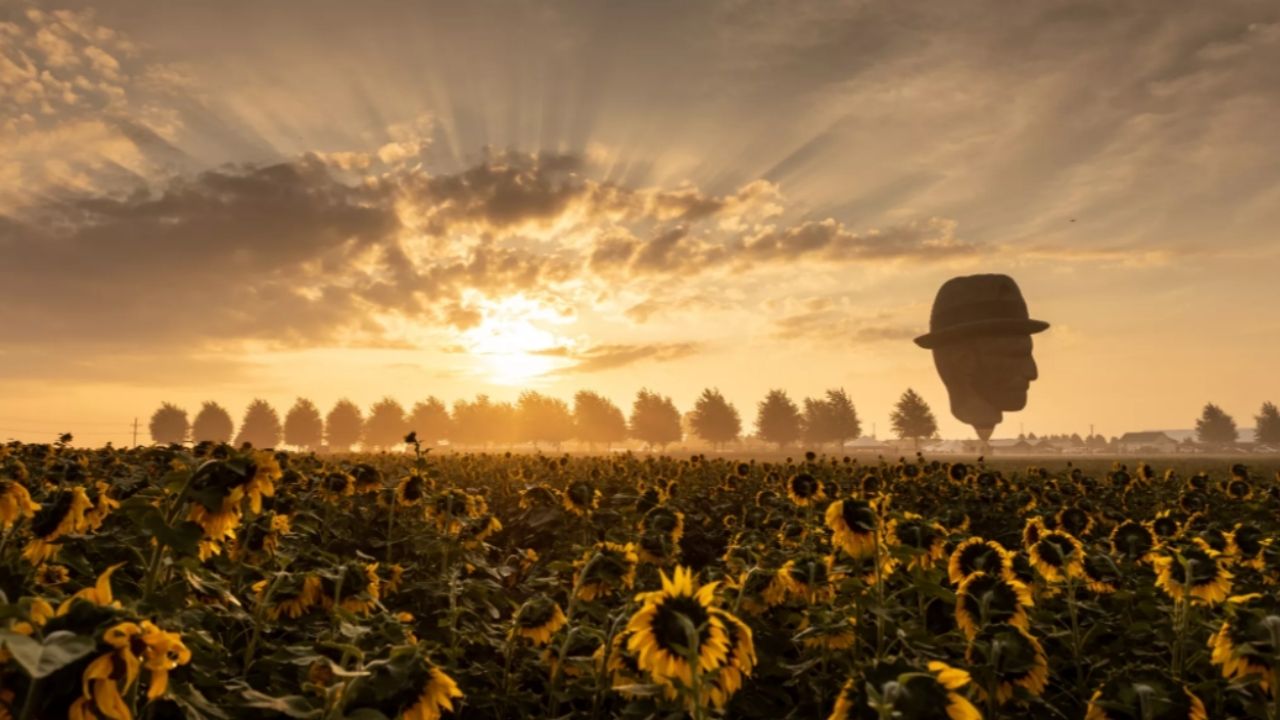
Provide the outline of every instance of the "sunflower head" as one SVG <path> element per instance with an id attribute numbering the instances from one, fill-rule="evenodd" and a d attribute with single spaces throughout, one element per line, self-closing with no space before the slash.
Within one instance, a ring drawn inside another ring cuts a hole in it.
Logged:
<path id="1" fill-rule="evenodd" d="M 1009 574 L 1012 560 L 1010 554 L 998 543 L 978 537 L 973 537 L 962 542 L 952 551 L 948 564 L 948 574 L 951 582 L 958 585 L 975 572 L 983 572 L 1005 576 Z"/>
<path id="2" fill-rule="evenodd" d="M 996 688 L 997 702 L 1002 705 L 1017 696 L 1031 697 L 1040 695 L 1047 685 L 1049 676 L 1049 664 L 1043 647 L 1031 634 L 1021 627 L 1005 623 L 994 623 L 986 626 L 971 640 L 966 652 L 966 661 L 984 681 L 976 686 L 980 695 L 986 697 L 985 687 L 993 683 Z M 994 683 L 984 682 L 992 679 Z"/>
<path id="3" fill-rule="evenodd" d="M 656 683 L 666 685 L 679 684 L 687 688 L 693 687 L 693 672 L 709 673 L 719 669 L 729 659 L 730 641 L 724 613 L 716 607 L 715 591 L 717 586 L 714 582 L 699 586 L 688 569 L 678 565 L 671 576 L 661 573 L 662 589 L 639 594 L 636 599 L 643 604 L 628 622 L 627 630 L 630 634 L 626 647 L 636 654 L 639 667 L 650 675 Z"/>
<path id="4" fill-rule="evenodd" d="M 1115 526 L 1109 537 L 1112 553 L 1131 562 L 1145 561 L 1149 559 L 1151 551 L 1156 547 L 1156 536 L 1150 527 L 1133 520 L 1126 520 Z"/>
<path id="5" fill-rule="evenodd" d="M 1280 656 L 1280 600 L 1257 593 L 1229 598 L 1226 604 L 1226 618 L 1209 643 L 1212 652 L 1211 661 L 1220 667 L 1224 678 L 1240 680 L 1256 679 L 1263 692 L 1272 692 L 1273 671 Z"/>
<path id="6" fill-rule="evenodd" d="M 899 660 L 892 662 L 877 662 L 869 666 L 864 673 L 847 681 L 838 696 L 830 720 L 860 720 L 864 718 L 889 717 L 911 720 L 922 720 L 944 717 L 954 720 L 980 720 L 981 714 L 961 692 L 970 681 L 969 673 L 936 661 L 929 662 L 926 670 Z M 879 700 L 878 710 L 869 691 L 874 691 Z"/>
<path id="7" fill-rule="evenodd" d="M 789 478 L 786 485 L 788 497 L 798 506 L 804 507 L 822 498 L 822 487 L 818 480 L 811 474 L 807 472 L 799 472 Z"/>
<path id="8" fill-rule="evenodd" d="M 980 629 L 990 624 L 1007 623 L 1026 629 L 1028 622 L 1026 608 L 1032 606 L 1034 601 L 1029 588 L 1019 581 L 979 571 L 968 576 L 957 590 L 955 613 L 957 625 L 971 639 Z"/>
<path id="9" fill-rule="evenodd" d="M 850 498 L 846 498 L 829 504 L 825 512 L 825 522 L 827 527 L 833 531 L 833 541 L 852 557 L 857 558 L 865 557 L 874 553 L 879 525 L 879 514 L 873 505 L 865 500 Z"/>
<path id="10" fill-rule="evenodd" d="M 1211 605 L 1219 603 L 1227 598 L 1231 587 L 1232 575 L 1221 560 L 1218 552 L 1209 547 L 1207 543 L 1197 538 L 1191 542 L 1165 548 L 1155 561 L 1157 575 L 1155 584 L 1176 601 L 1184 602 L 1192 598 Z"/>
<path id="11" fill-rule="evenodd" d="M 559 605 L 545 595 L 540 594 L 526 601 L 515 614 L 512 633 L 530 640 L 535 645 L 544 645 L 550 642 L 553 635 L 566 624 L 567 619 Z"/>
<path id="12" fill-rule="evenodd" d="M 1039 540 L 1028 549 L 1028 555 L 1032 565 L 1041 576 L 1050 583 L 1062 582 L 1072 577 L 1081 577 L 1083 573 L 1084 550 L 1081 542 L 1068 533 L 1054 530 L 1044 533 Z"/>
<path id="13" fill-rule="evenodd" d="M 1093 693 L 1086 711 L 1085 720 L 1123 720 L 1145 718 L 1156 720 L 1207 720 L 1207 714 L 1203 703 L 1185 687 L 1160 670 L 1150 667 L 1126 668 L 1116 672 Z"/>
<path id="14" fill-rule="evenodd" d="M 570 483 L 566 488 L 563 495 L 563 507 L 572 514 L 579 515 L 586 515 L 598 506 L 600 498 L 600 493 L 590 481 L 583 479 L 579 479 Z"/>

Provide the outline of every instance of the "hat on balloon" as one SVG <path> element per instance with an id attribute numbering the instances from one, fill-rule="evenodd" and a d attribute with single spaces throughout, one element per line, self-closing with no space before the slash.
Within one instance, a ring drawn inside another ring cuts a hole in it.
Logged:
<path id="1" fill-rule="evenodd" d="M 1027 335 L 1042 332 L 1050 326 L 1047 322 L 1030 319 L 1025 301 L 1016 282 L 1010 276 L 999 274 L 982 274 L 952 278 L 939 289 L 932 308 L 929 333 L 914 339 L 915 343 L 923 348 L 932 349 L 956 340 L 981 335 Z"/>

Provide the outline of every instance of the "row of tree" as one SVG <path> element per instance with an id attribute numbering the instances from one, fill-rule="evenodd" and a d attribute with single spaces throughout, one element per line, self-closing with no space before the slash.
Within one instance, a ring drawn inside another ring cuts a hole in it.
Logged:
<path id="1" fill-rule="evenodd" d="M 1235 420 L 1219 406 L 1213 403 L 1207 403 L 1196 423 L 1197 438 L 1201 443 L 1216 444 L 1231 444 L 1238 441 L 1239 433 Z M 1255 425 L 1254 442 L 1268 445 L 1280 444 L 1280 411 L 1272 402 L 1264 402 L 1258 415 L 1254 416 Z"/>
<path id="2" fill-rule="evenodd" d="M 312 401 L 300 397 L 282 419 L 266 400 L 256 399 L 249 405 L 237 431 L 227 410 L 215 402 L 206 402 L 191 422 L 185 410 L 166 402 L 150 418 L 151 439 L 162 444 L 201 441 L 250 443 L 256 447 L 288 446 L 346 451 L 358 443 L 369 449 L 397 446 L 411 430 L 428 446 L 443 441 L 467 447 L 521 443 L 545 444 L 557 447 L 568 440 L 605 447 L 632 439 L 660 448 L 692 436 L 719 448 L 742 439 L 743 427 L 739 411 L 716 389 L 708 389 L 701 394 L 690 412 L 682 415 L 670 398 L 644 388 L 637 393 L 628 419 L 617 405 L 597 393 L 583 390 L 575 395 L 572 406 L 560 399 L 528 390 L 513 403 L 494 401 L 484 394 L 454 403 L 451 409 L 433 396 L 407 410 L 395 399 L 385 398 L 371 406 L 367 415 L 352 402 L 343 398 L 324 415 Z M 771 390 L 756 408 L 756 436 L 781 448 L 801 441 L 817 446 L 859 438 L 862 429 L 854 404 L 844 389 L 833 389 L 816 398 L 805 398 L 800 407 L 782 390 Z M 903 395 L 891 419 L 898 437 L 919 439 L 936 435 L 937 425 L 926 403 L 911 389 Z"/>

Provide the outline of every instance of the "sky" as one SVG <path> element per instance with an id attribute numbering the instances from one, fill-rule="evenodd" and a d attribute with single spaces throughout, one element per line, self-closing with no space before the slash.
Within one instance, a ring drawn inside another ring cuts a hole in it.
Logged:
<path id="1" fill-rule="evenodd" d="M 426 2 L 283 0 L 0 2 L 0 437 L 46 442 L 65 429 L 86 443 L 121 442 L 164 401 L 195 411 L 212 398 L 238 415 L 257 396 L 284 411 L 301 395 L 326 408 L 344 396 L 365 407 L 387 395 L 409 405 L 428 396 L 515 398 L 524 387 L 569 399 L 579 388 L 599 391 L 627 410 L 637 390 L 648 386 L 688 410 L 704 387 L 718 387 L 749 422 L 768 389 L 785 388 L 796 401 L 839 386 L 850 393 L 868 430 L 886 436 L 893 402 L 910 386 L 933 405 L 943 437 L 973 436 L 950 412 L 930 354 L 910 341 L 926 330 L 935 290 L 949 277 L 996 271 L 1017 279 L 1033 316 L 1052 325 L 1034 340 L 1039 373 L 1024 411 L 1008 415 L 995 436 L 1191 427 L 1205 402 L 1216 402 L 1247 428 L 1264 400 L 1280 401 L 1280 235 L 1280 5 L 1270 1 L 1131 0 L 937 3 L 721 0 Z"/>

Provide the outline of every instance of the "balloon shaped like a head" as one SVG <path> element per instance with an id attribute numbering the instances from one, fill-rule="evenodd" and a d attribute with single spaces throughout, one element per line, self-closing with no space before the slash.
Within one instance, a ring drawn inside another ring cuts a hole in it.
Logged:
<path id="1" fill-rule="evenodd" d="M 916 344 L 932 351 L 938 372 L 948 390 L 952 415 L 973 428 L 985 443 L 1005 413 L 1025 408 L 1030 383 L 1039 377 L 1033 354 L 1031 335 L 1049 328 L 1048 323 L 1030 318 L 1027 307 L 1017 283 L 1009 275 L 981 274 L 951 278 L 939 289 L 932 309 L 929 333 L 915 339 Z"/>

